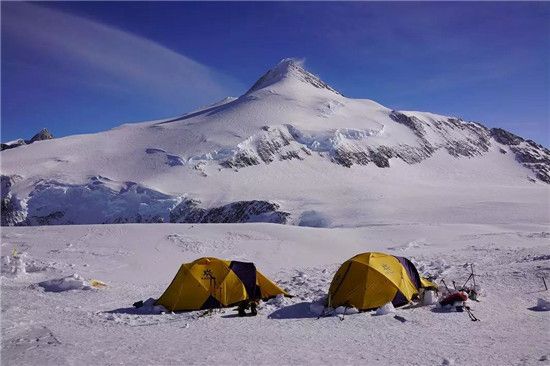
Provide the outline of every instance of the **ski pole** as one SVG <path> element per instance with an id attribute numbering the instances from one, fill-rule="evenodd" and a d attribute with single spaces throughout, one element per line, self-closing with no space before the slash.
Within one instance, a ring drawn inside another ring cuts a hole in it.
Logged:
<path id="1" fill-rule="evenodd" d="M 464 289 L 466 285 L 473 276 L 471 273 L 469 276 L 462 287 Z M 474 285 L 475 287 L 475 284 Z"/>

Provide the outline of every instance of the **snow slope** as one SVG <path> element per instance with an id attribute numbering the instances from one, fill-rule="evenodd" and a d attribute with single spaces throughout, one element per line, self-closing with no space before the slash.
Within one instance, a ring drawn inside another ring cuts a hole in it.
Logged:
<path id="1" fill-rule="evenodd" d="M 106 132 L 49 140 L 2 151 L 2 225 L 29 225 L 33 227 L 2 227 L 1 318 L 1 363 L 10 365 L 113 364 L 241 364 L 498 365 L 548 365 L 550 344 L 550 313 L 537 307 L 550 299 L 540 277 L 550 275 L 549 153 L 546 148 L 499 129 L 489 129 L 479 124 L 429 113 L 390 110 L 372 101 L 347 98 L 288 58 L 266 73 L 242 97 L 222 101 L 175 119 L 128 124 Z M 460 284 L 468 277 L 468 263 L 474 263 L 482 291 L 479 302 L 470 304 L 480 322 L 471 322 L 466 313 L 442 312 L 434 306 L 400 308 L 393 314 L 376 316 L 371 312 L 317 319 L 312 311 L 326 294 L 334 272 L 347 259 L 364 251 L 383 251 L 411 258 L 422 273 Z M 159 296 L 171 281 L 181 263 L 191 261 L 203 255 L 254 262 L 260 270 L 296 296 L 260 304 L 258 317 L 238 318 L 230 308 L 204 317 L 202 312 L 155 314 L 132 309 L 133 302 Z"/>
<path id="2" fill-rule="evenodd" d="M 435 221 L 441 220 L 439 212 L 454 211 L 450 222 L 476 222 L 472 214 L 492 217 L 497 221 L 504 220 L 529 222 L 533 217 L 540 221 L 549 192 L 550 172 L 550 152 L 542 146 L 499 129 L 489 129 L 480 124 L 430 113 L 391 110 L 371 100 L 346 98 L 292 59 L 285 59 L 264 75 L 241 98 L 229 98 L 178 118 L 123 125 L 110 131 L 37 142 L 2 152 L 2 225 L 84 224 L 138 222 L 238 222 L 263 221 L 313 226 L 355 226 L 399 220 L 405 222 L 415 221 L 418 216 L 426 216 Z M 489 209 L 490 203 L 506 207 L 506 218 L 500 217 L 502 211 Z M 396 202 L 405 202 L 404 211 L 394 209 Z"/>
<path id="3" fill-rule="evenodd" d="M 119 364 L 266 364 L 471 365 L 542 365 L 548 363 L 550 344 L 550 311 L 537 311 L 538 298 L 550 300 L 549 292 L 545 291 L 540 276 L 549 276 L 548 223 L 493 224 L 481 219 L 478 224 L 393 224 L 355 228 L 312 228 L 267 224 L 144 224 L 56 226 L 2 228 L 2 337 L 1 362 L 6 365 Z M 473 263 L 482 292 L 479 301 L 470 304 L 479 322 L 471 322 L 466 313 L 441 312 L 434 306 L 397 309 L 395 314 L 377 316 L 372 312 L 317 319 L 310 309 L 313 303 L 325 296 L 334 273 L 341 263 L 357 253 L 374 249 L 412 258 L 421 272 L 461 284 L 469 274 L 466 263 Z M 274 300 L 260 305 L 258 317 L 238 318 L 230 308 L 204 317 L 202 312 L 170 314 L 145 314 L 132 308 L 133 302 L 159 296 L 168 285 L 182 262 L 192 261 L 201 255 L 254 261 L 260 270 L 296 296 L 292 299 Z M 47 293 L 39 283 L 62 278 L 64 284 L 70 280 L 72 290 Z M 86 287 L 93 279 L 103 281 L 108 286 L 97 289 Z M 6 257 L 12 256 L 15 247 L 19 263 L 6 264 Z"/>

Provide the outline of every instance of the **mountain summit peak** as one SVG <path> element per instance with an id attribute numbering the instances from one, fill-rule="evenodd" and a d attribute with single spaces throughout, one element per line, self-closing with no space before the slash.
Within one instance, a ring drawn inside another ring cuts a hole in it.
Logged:
<path id="1" fill-rule="evenodd" d="M 326 89 L 340 95 L 342 94 L 337 91 L 324 82 L 317 76 L 306 70 L 303 66 L 303 60 L 292 58 L 284 58 L 276 65 L 262 76 L 247 92 L 246 94 L 262 89 L 282 81 L 285 80 L 292 80 L 307 83 L 319 89 Z"/>

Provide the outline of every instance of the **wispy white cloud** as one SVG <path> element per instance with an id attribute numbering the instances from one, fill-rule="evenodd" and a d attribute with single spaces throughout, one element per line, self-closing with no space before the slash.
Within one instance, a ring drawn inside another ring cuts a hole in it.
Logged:
<path id="1" fill-rule="evenodd" d="M 234 93 L 241 87 L 238 82 L 162 45 L 138 36 L 94 21 L 41 6 L 27 3 L 13 3 L 3 7 L 2 22 L 2 31 L 12 39 L 17 39 L 17 46 L 29 51 L 29 55 L 45 58 L 57 66 L 56 71 L 64 73 L 63 77 L 85 85 L 115 93 L 134 93 L 137 89 L 141 93 L 166 102 L 177 103 L 181 101 L 182 105 L 199 104 Z M 31 56 L 27 60 L 18 62 L 30 62 Z"/>

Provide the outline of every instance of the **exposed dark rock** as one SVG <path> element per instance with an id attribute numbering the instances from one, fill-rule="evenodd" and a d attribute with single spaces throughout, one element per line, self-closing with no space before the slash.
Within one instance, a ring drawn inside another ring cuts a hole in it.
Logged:
<path id="1" fill-rule="evenodd" d="M 311 156 L 312 154 L 312 152 L 306 147 L 301 147 L 301 150 L 307 154 L 307 155 Z"/>
<path id="2" fill-rule="evenodd" d="M 521 163 L 526 167 L 530 169 L 535 173 L 537 178 L 547 183 L 550 183 L 550 150 L 543 148 L 534 148 L 530 145 L 524 144 L 510 147 L 515 156 L 516 160 Z"/>
<path id="3" fill-rule="evenodd" d="M 4 143 L 0 144 L 0 151 L 1 151 L 14 148 L 25 145 L 31 144 L 37 141 L 52 139 L 54 138 L 52 134 L 45 128 L 36 134 L 29 140 L 18 139 L 18 140 L 12 143 L 8 144 Z"/>
<path id="4" fill-rule="evenodd" d="M 0 175 L 1 199 L 0 203 L 1 209 L 1 226 L 10 226 L 17 225 L 25 220 L 25 214 L 20 199 L 11 190 L 11 186 L 22 179 L 22 177 L 18 175 L 14 175 L 10 176 L 6 175 Z"/>
<path id="5" fill-rule="evenodd" d="M 288 152 L 281 154 L 280 159 L 283 160 L 290 160 L 295 159 L 302 160 L 304 159 L 300 156 L 298 152 L 294 151 L 288 151 Z"/>
<path id="6" fill-rule="evenodd" d="M 45 128 L 43 129 L 32 137 L 29 141 L 26 142 L 29 144 L 38 141 L 52 139 L 55 137 Z"/>
<path id="7" fill-rule="evenodd" d="M 257 165 L 261 162 L 268 164 L 277 159 L 281 160 L 293 158 L 302 159 L 300 156 L 300 151 L 309 152 L 302 150 L 303 145 L 298 144 L 288 129 L 288 126 L 280 126 L 280 127 L 261 129 L 262 132 L 247 139 L 231 158 L 225 160 L 220 163 L 223 167 L 234 168 L 242 168 L 248 166 Z M 294 146 L 289 145 L 294 144 Z"/>
<path id="8" fill-rule="evenodd" d="M 546 166 L 540 166 L 538 167 L 533 167 L 535 168 L 532 170 L 537 170 L 536 174 L 537 178 L 546 183 L 550 184 L 550 169 Z"/>
<path id="9" fill-rule="evenodd" d="M 397 111 L 392 111 L 389 116 L 396 122 L 405 125 L 411 129 L 419 139 L 420 149 L 412 146 L 402 144 L 397 148 L 395 150 L 395 155 L 409 164 L 417 163 L 431 156 L 436 149 L 432 146 L 425 136 L 426 131 L 422 121 L 415 117 L 410 117 Z M 442 129 L 440 121 L 434 125 L 439 129 Z"/>
<path id="10" fill-rule="evenodd" d="M 550 181 L 550 154 L 546 148 L 530 140 L 526 140 L 502 129 L 490 129 L 476 122 L 470 122 L 457 118 L 444 118 L 430 117 L 425 121 L 398 111 L 391 111 L 390 116 L 394 121 L 411 129 L 417 138 L 414 144 L 401 144 L 394 146 L 369 146 L 367 141 L 370 132 L 359 138 L 350 138 L 339 130 L 327 132 L 336 134 L 331 140 L 324 133 L 317 136 L 306 133 L 289 124 L 281 126 L 263 127 L 260 133 L 250 137 L 240 145 L 232 157 L 219 163 L 224 167 L 233 168 L 242 168 L 263 163 L 268 164 L 276 160 L 304 159 L 311 155 L 313 149 L 319 156 L 328 158 L 334 163 L 347 167 L 372 163 L 381 168 L 389 167 L 391 158 L 401 159 L 409 164 L 416 164 L 432 156 L 435 151 L 443 149 L 456 158 L 481 156 L 489 151 L 494 141 L 508 145 L 518 161 L 535 172 L 538 179 L 546 182 Z M 348 139 L 343 143 L 333 143 L 341 139 Z M 499 148 L 500 153 L 507 153 L 503 149 Z"/>
<path id="11" fill-rule="evenodd" d="M 422 147 L 415 147 L 407 145 L 400 145 L 394 148 L 395 157 L 399 158 L 409 164 L 414 164 L 419 163 L 423 160 L 431 156 L 434 150 L 428 143 L 428 145 L 422 144 Z"/>
<path id="12" fill-rule="evenodd" d="M 207 212 L 200 221 L 202 223 L 233 223 L 256 222 L 263 222 L 278 223 L 282 224 L 286 223 L 289 213 L 278 211 L 279 205 L 275 203 L 264 201 L 241 201 L 229 204 L 219 207 L 207 210 Z"/>
<path id="13" fill-rule="evenodd" d="M 390 166 L 389 161 L 390 158 L 394 157 L 394 152 L 389 147 L 381 146 L 375 149 L 368 149 L 365 151 L 355 150 L 350 150 L 342 148 L 338 148 L 333 152 L 332 159 L 335 163 L 339 164 L 345 167 L 350 167 L 355 164 L 360 165 L 366 165 L 372 162 L 378 167 L 385 168 Z"/>
<path id="14" fill-rule="evenodd" d="M 389 117 L 396 122 L 404 125 L 410 128 L 418 137 L 423 138 L 425 134 L 425 130 L 422 123 L 419 119 L 415 117 L 411 117 L 399 112 L 394 110 L 390 113 Z"/>
<path id="15" fill-rule="evenodd" d="M 370 158 L 371 160 L 377 167 L 382 168 L 386 168 L 390 166 L 389 161 L 389 159 L 393 157 L 393 152 L 390 148 L 383 146 L 381 146 L 377 148 L 379 149 L 374 150 L 370 150 Z"/>
<path id="16" fill-rule="evenodd" d="M 454 140 L 450 138 L 445 134 L 443 136 L 447 143 L 445 147 L 449 154 L 456 157 L 471 157 L 483 155 L 484 153 L 488 151 L 491 145 L 490 140 L 490 133 L 487 128 L 477 123 L 470 122 L 466 122 L 461 119 L 450 118 L 446 121 L 453 126 L 453 129 L 464 132 L 466 134 L 466 138 L 461 140 Z"/>
<path id="17" fill-rule="evenodd" d="M 505 145 L 519 145 L 522 141 L 523 143 L 524 139 L 510 132 L 500 128 L 492 128 L 490 131 L 491 137 L 492 137 L 498 142 Z"/>
<path id="18" fill-rule="evenodd" d="M 504 145 L 508 145 L 510 149 L 514 154 L 516 160 L 527 168 L 533 171 L 538 179 L 542 181 L 550 184 L 550 150 L 531 140 L 526 140 L 510 132 L 500 128 L 491 128 L 491 136 L 498 142 Z M 502 148 L 499 150 L 502 152 Z"/>
<path id="19" fill-rule="evenodd" d="M 206 209 L 200 207 L 200 201 L 192 199 L 187 199 L 182 202 L 173 209 L 170 213 L 170 223 L 199 223 L 206 213 Z"/>
<path id="20" fill-rule="evenodd" d="M 367 165 L 370 161 L 368 152 L 362 151 L 350 151 L 343 148 L 337 148 L 332 155 L 332 161 L 345 167 L 350 167 L 354 164 L 363 165 Z"/>
<path id="21" fill-rule="evenodd" d="M 272 202 L 257 200 L 232 202 L 222 206 L 207 209 L 202 207 L 200 201 L 193 199 L 184 199 L 159 192 L 132 182 L 122 182 L 123 187 L 118 189 L 112 188 L 112 182 L 102 177 L 91 177 L 87 184 L 68 184 L 55 181 L 38 181 L 35 188 L 30 194 L 24 210 L 20 201 L 10 191 L 13 182 L 21 177 L 11 177 L 3 175 L 1 180 L 2 186 L 2 226 L 17 225 L 25 226 L 48 225 L 97 224 L 140 223 L 161 223 L 165 222 L 182 223 L 234 223 L 255 222 L 286 223 L 290 214 L 281 210 L 279 205 Z"/>
<path id="22" fill-rule="evenodd" d="M 9 144 L 5 144 L 5 143 L 0 144 L 0 151 L 1 151 L 18 147 L 24 145 L 26 145 L 26 142 L 22 139 L 18 139 L 18 140 L 14 142 Z"/>
<path id="23" fill-rule="evenodd" d="M 477 155 L 478 151 L 470 145 L 464 142 L 464 143 L 453 141 L 454 142 L 449 142 L 445 147 L 445 148 L 449 154 L 455 157 L 459 157 L 462 156 L 467 157 L 471 157 L 475 155 Z"/>
<path id="24" fill-rule="evenodd" d="M 249 166 L 261 164 L 260 163 L 259 159 L 251 155 L 245 151 L 240 151 L 235 154 L 235 156 L 230 159 L 224 161 L 219 164 L 222 166 L 228 168 L 241 168 Z"/>
<path id="25" fill-rule="evenodd" d="M 443 146 L 450 155 L 457 157 L 465 156 L 466 157 L 481 155 L 488 150 L 490 146 L 489 133 L 488 129 L 480 124 L 471 122 L 466 122 L 458 118 L 448 118 L 445 120 L 434 120 L 432 124 L 435 129 L 434 131 L 446 142 Z M 396 122 L 404 125 L 410 128 L 419 138 L 425 154 L 420 154 L 425 158 L 431 156 L 435 149 L 426 138 L 426 129 L 432 127 L 413 116 L 408 116 L 403 113 L 396 111 L 392 111 L 389 116 Z M 456 140 L 450 137 L 446 131 L 446 125 L 454 130 L 463 131 L 470 136 L 462 140 Z M 403 157 L 403 152 L 396 156 Z M 405 157 L 405 161 L 410 160 Z"/>
<path id="26" fill-rule="evenodd" d="M 285 146 L 289 144 L 287 140 L 277 139 L 272 140 L 266 139 L 260 139 L 257 143 L 257 152 L 260 158 L 264 163 L 268 163 L 273 161 L 273 156 L 280 150 L 282 146 Z"/>
<path id="27" fill-rule="evenodd" d="M 170 222 L 177 223 L 233 223 L 256 222 L 265 222 L 285 224 L 290 213 L 279 211 L 279 205 L 275 203 L 264 201 L 239 201 L 222 206 L 209 209 L 204 209 L 199 206 L 200 202 L 196 200 L 186 200 L 174 208 L 170 214 Z"/>

